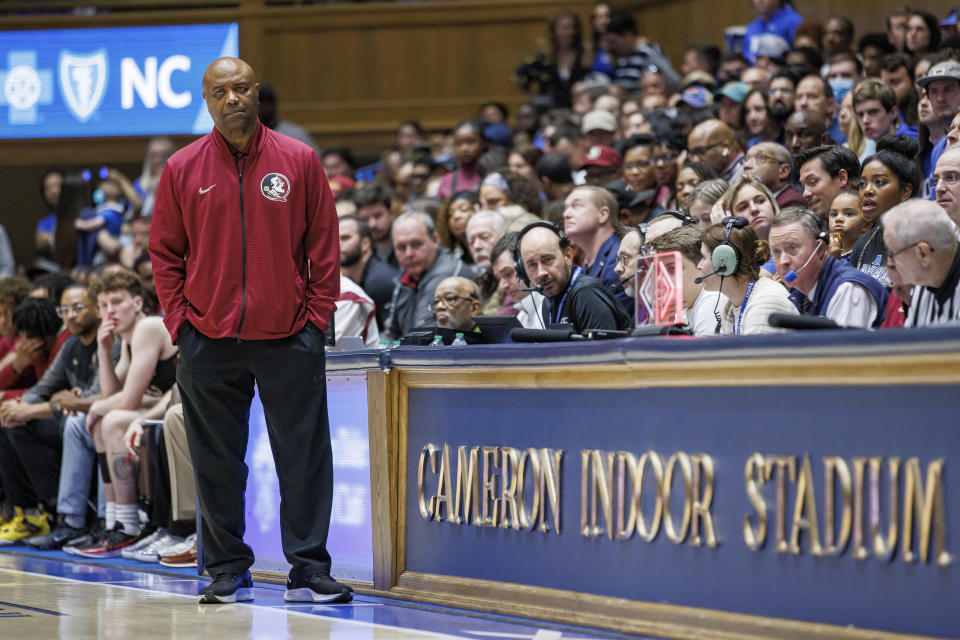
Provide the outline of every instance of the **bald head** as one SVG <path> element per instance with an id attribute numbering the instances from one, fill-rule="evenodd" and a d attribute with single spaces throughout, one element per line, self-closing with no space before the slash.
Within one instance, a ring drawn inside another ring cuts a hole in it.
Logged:
<path id="1" fill-rule="evenodd" d="M 822 111 L 811 109 L 795 111 L 787 120 L 784 127 L 785 144 L 795 158 L 801 152 L 831 142 L 825 128 L 825 117 Z"/>
<path id="2" fill-rule="evenodd" d="M 481 313 L 481 300 L 480 289 L 476 283 L 463 277 L 449 277 L 442 280 L 437 286 L 434 293 L 433 303 L 438 327 L 461 331 L 468 331 L 472 329 L 474 324 L 472 318 Z"/>
<path id="3" fill-rule="evenodd" d="M 225 57 L 216 60 L 206 68 L 203 78 L 203 96 L 215 127 L 232 147 L 239 151 L 244 150 L 256 131 L 259 100 L 259 89 L 253 69 L 245 62 L 237 58 Z"/>
<path id="4" fill-rule="evenodd" d="M 719 119 L 712 119 L 701 123 L 692 129 L 688 137 L 689 156 L 692 161 L 705 163 L 712 167 L 717 173 L 722 173 L 740 152 L 734 133 L 728 125 Z"/>

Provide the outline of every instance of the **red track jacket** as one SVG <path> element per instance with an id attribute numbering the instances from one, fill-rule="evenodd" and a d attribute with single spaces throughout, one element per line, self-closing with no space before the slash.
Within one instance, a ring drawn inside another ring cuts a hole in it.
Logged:
<path id="1" fill-rule="evenodd" d="M 338 224 L 332 195 L 317 155 L 306 145 L 258 124 L 257 131 L 244 153 L 235 153 L 217 130 L 173 154 L 165 165 L 159 185 L 150 234 L 149 247 L 159 299 L 167 314 L 164 321 L 174 341 L 185 319 L 207 337 L 255 340 L 284 338 L 301 330 L 307 321 L 326 331 L 339 293 L 339 245 Z"/>

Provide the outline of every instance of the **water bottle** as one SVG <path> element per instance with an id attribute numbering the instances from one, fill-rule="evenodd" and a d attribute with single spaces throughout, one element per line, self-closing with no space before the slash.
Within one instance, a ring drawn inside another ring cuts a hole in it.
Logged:
<path id="1" fill-rule="evenodd" d="M 388 339 L 379 339 L 379 349 L 382 351 L 388 351 L 391 347 L 391 341 Z"/>
<path id="2" fill-rule="evenodd" d="M 464 334 L 459 332 L 455 334 L 455 338 L 452 342 L 451 346 L 458 347 L 464 347 L 468 345 L 464 338 Z"/>
<path id="3" fill-rule="evenodd" d="M 443 347 L 444 343 L 441 335 L 435 334 L 433 340 L 429 346 L 432 347 Z"/>

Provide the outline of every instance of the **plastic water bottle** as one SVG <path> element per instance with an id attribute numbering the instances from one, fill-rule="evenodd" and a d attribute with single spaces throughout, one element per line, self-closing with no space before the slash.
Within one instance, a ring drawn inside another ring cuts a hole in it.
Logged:
<path id="1" fill-rule="evenodd" d="M 459 332 L 455 334 L 455 339 L 452 341 L 451 346 L 458 347 L 464 347 L 468 345 L 464 338 L 464 334 Z"/>
<path id="2" fill-rule="evenodd" d="M 429 346 L 432 347 L 443 347 L 444 343 L 441 335 L 435 334 L 433 340 Z"/>
<path id="3" fill-rule="evenodd" d="M 384 351 L 391 349 L 391 341 L 388 339 L 379 339 L 379 350 Z"/>

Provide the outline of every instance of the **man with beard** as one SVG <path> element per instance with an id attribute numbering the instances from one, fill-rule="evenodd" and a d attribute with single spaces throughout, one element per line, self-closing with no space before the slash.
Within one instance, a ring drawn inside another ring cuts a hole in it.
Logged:
<path id="1" fill-rule="evenodd" d="M 379 259 L 374 252 L 374 240 L 369 226 L 356 215 L 339 218 L 340 266 L 341 273 L 360 286 L 372 299 L 376 307 L 377 324 L 382 332 L 389 313 L 389 307 L 396 279 L 400 272 L 393 266 Z"/>
<path id="2" fill-rule="evenodd" d="M 573 263 L 574 250 L 561 228 L 547 221 L 538 221 L 527 226 L 520 233 L 514 255 L 518 276 L 526 287 L 535 287 L 546 297 L 538 314 L 546 325 L 557 323 L 570 323 L 578 334 L 591 329 L 626 330 L 630 327 L 630 317 L 613 296 L 608 287 L 586 274 L 581 267 L 575 267 Z"/>
<path id="3" fill-rule="evenodd" d="M 794 110 L 795 103 L 796 81 L 793 75 L 787 71 L 780 71 L 773 76 L 768 85 L 768 105 L 774 119 L 782 126 Z"/>
<path id="4" fill-rule="evenodd" d="M 399 267 L 393 248 L 391 237 L 391 226 L 397 215 L 392 209 L 392 193 L 388 188 L 373 184 L 369 184 L 358 190 L 354 195 L 353 202 L 356 207 L 356 214 L 370 229 L 374 245 L 374 250 L 378 258 L 394 267 Z"/>
<path id="5" fill-rule="evenodd" d="M 919 98 L 915 86 L 913 68 L 910 58 L 901 53 L 894 53 L 884 57 L 881 64 L 880 78 L 893 89 L 901 115 L 908 124 L 914 126 L 918 124 L 917 104 Z"/>

